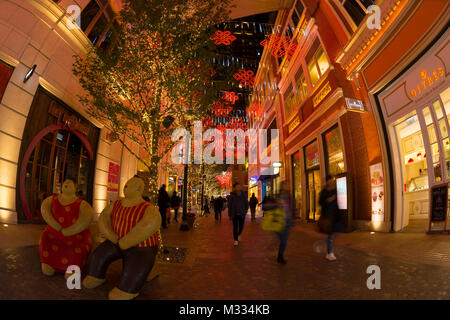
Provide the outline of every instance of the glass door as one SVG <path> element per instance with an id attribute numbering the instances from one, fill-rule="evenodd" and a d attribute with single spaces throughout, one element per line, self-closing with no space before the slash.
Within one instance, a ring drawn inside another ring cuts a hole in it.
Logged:
<path id="1" fill-rule="evenodd" d="M 314 141 L 304 147 L 304 153 L 306 173 L 306 206 L 307 220 L 314 221 L 318 220 L 319 216 L 319 196 L 321 189 L 321 177 L 320 173 L 319 152 L 318 143 L 315 139 Z"/>

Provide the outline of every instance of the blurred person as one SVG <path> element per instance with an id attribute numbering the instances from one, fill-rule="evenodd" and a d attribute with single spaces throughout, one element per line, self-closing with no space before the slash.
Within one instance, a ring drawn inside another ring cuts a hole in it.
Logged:
<path id="1" fill-rule="evenodd" d="M 251 220 L 255 220 L 256 207 L 258 204 L 259 203 L 257 198 L 256 198 L 254 193 L 252 193 L 252 197 L 250 199 L 249 204 L 251 215 Z"/>
<path id="2" fill-rule="evenodd" d="M 177 194 L 177 193 L 178 192 L 174 191 L 172 196 L 170 200 L 171 202 L 171 206 L 174 210 L 174 218 L 175 222 L 178 222 L 178 211 L 180 207 L 181 199 Z"/>
<path id="3" fill-rule="evenodd" d="M 330 230 L 327 237 L 327 254 L 325 258 L 330 261 L 336 260 L 333 250 L 333 244 L 335 236 L 335 232 L 342 232 L 342 220 L 338 210 L 336 182 L 333 176 L 327 174 L 326 181 L 326 185 L 320 193 L 319 198 L 319 203 L 322 207 L 321 214 L 323 218 L 328 220 L 330 225 Z"/>
<path id="4" fill-rule="evenodd" d="M 214 205 L 215 219 L 216 221 L 220 221 L 221 223 L 222 216 L 222 212 L 224 204 L 224 202 L 221 196 L 218 196 L 214 201 Z"/>
<path id="5" fill-rule="evenodd" d="M 285 226 L 283 231 L 277 233 L 280 239 L 280 244 L 278 252 L 277 262 L 282 264 L 286 264 L 286 260 L 284 258 L 284 254 L 287 244 L 289 233 L 290 228 L 292 225 L 293 213 L 293 209 L 288 183 L 284 181 L 281 185 L 280 193 L 276 203 L 282 210 L 284 214 L 285 218 Z"/>
<path id="6" fill-rule="evenodd" d="M 165 188 L 166 188 L 165 184 L 163 184 L 159 190 L 158 195 L 158 206 L 162 221 L 162 225 L 165 230 L 167 227 L 167 222 L 166 218 L 167 210 L 170 206 L 170 199 L 168 194 Z"/>
<path id="7" fill-rule="evenodd" d="M 241 185 L 236 181 L 233 185 L 233 192 L 231 192 L 228 202 L 228 209 L 229 213 L 228 213 L 231 218 L 233 222 L 233 228 L 234 246 L 238 245 L 240 240 L 244 225 L 245 217 L 247 213 L 249 205 L 247 197 L 241 189 Z"/>
<path id="8" fill-rule="evenodd" d="M 209 215 L 210 211 L 209 206 L 209 202 L 208 197 L 205 196 L 204 203 L 204 213 L 206 216 Z"/>

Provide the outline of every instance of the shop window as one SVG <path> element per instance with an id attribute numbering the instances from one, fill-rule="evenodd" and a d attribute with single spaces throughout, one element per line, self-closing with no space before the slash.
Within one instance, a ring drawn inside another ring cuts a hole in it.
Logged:
<path id="1" fill-rule="evenodd" d="M 430 107 L 428 106 L 423 108 L 422 112 L 424 117 L 427 128 L 430 145 L 433 167 L 435 181 L 438 182 L 442 181 L 441 167 L 440 158 L 440 150 L 437 135 L 436 129 L 434 125 L 433 120 L 431 113 Z"/>
<path id="2" fill-rule="evenodd" d="M 296 95 L 294 91 L 293 92 L 293 87 L 292 83 L 291 83 L 283 96 L 284 97 L 285 113 L 286 119 L 289 119 L 293 114 L 295 110 L 296 104 Z"/>
<path id="3" fill-rule="evenodd" d="M 0 103 L 2 99 L 2 98 L 10 79 L 14 69 L 10 66 L 0 61 Z"/>
<path id="4" fill-rule="evenodd" d="M 327 174 L 336 175 L 344 172 L 344 157 L 339 128 L 337 125 L 331 129 L 324 133 L 323 137 L 326 163 L 326 168 Z"/>
<path id="5" fill-rule="evenodd" d="M 100 7 L 95 0 L 91 0 L 87 6 L 85 7 L 81 13 L 80 20 L 81 18 L 81 28 L 85 33 L 88 28 L 95 17 L 96 17 L 100 10 Z"/>
<path id="6" fill-rule="evenodd" d="M 420 125 L 415 111 L 408 115 L 405 119 L 395 126 L 395 128 L 401 156 L 401 162 L 404 180 L 404 192 L 410 192 L 428 189 L 428 175 L 426 153 Z"/>
<path id="7" fill-rule="evenodd" d="M 300 217 L 300 211 L 302 207 L 302 186 L 301 175 L 302 171 L 300 159 L 300 151 L 297 151 L 296 153 L 291 156 L 292 170 L 292 184 L 293 188 L 294 202 L 296 212 Z"/>
<path id="8" fill-rule="evenodd" d="M 92 43 L 94 45 L 99 42 L 100 38 L 105 30 L 107 26 L 108 22 L 105 16 L 106 15 L 101 15 L 101 17 L 99 18 L 94 26 L 90 32 L 88 36 Z"/>
<path id="9" fill-rule="evenodd" d="M 329 69 L 329 64 L 327 58 L 323 49 L 320 44 L 318 38 L 311 48 L 307 56 L 308 71 L 310 78 L 312 86 L 314 86 L 325 73 Z"/>
<path id="10" fill-rule="evenodd" d="M 318 144 L 316 140 L 315 141 L 311 143 L 305 147 L 305 159 L 306 169 L 312 169 L 318 166 L 319 164 L 319 153 Z"/>
<path id="11" fill-rule="evenodd" d="M 295 80 L 297 87 L 297 95 L 296 99 L 298 104 L 302 103 L 305 100 L 308 95 L 308 90 L 305 76 L 303 71 L 302 66 L 300 66 L 295 75 Z"/>
<path id="12" fill-rule="evenodd" d="M 367 12 L 367 8 L 371 5 L 373 5 L 375 1 L 373 0 L 339 0 L 339 2 L 351 18 L 356 26 L 357 26 L 361 23 L 365 16 Z"/>

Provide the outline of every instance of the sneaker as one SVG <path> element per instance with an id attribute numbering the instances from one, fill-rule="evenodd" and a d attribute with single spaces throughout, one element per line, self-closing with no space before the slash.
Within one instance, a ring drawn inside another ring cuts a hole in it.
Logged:
<path id="1" fill-rule="evenodd" d="M 234 246 L 238 246 L 239 242 L 238 241 L 234 241 Z"/>
<path id="2" fill-rule="evenodd" d="M 330 261 L 333 261 L 337 259 L 335 255 L 333 254 L 335 253 L 329 253 L 331 254 L 327 254 L 325 258 Z"/>

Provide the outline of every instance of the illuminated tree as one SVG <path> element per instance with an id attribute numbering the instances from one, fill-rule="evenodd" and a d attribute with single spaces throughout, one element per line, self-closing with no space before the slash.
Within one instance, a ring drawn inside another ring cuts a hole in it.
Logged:
<path id="1" fill-rule="evenodd" d="M 214 54 L 214 43 L 210 39 L 214 31 L 212 26 L 227 20 L 229 12 L 229 0 L 215 0 L 211 1 L 197 0 L 124 0 L 119 19 L 120 25 L 116 40 L 109 51 L 102 51 L 94 48 L 84 57 L 77 56 L 73 71 L 86 91 L 85 95 L 79 97 L 91 116 L 97 119 L 118 136 L 121 143 L 139 160 L 149 169 L 149 197 L 154 203 L 157 196 L 157 172 L 160 161 L 176 142 L 171 141 L 171 133 L 178 127 L 189 128 L 188 124 L 200 119 L 217 100 L 217 92 L 222 89 L 213 80 L 215 72 L 211 67 L 212 58 Z M 137 154 L 130 146 L 130 141 L 140 145 L 141 151 Z"/>

